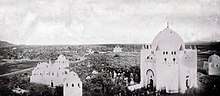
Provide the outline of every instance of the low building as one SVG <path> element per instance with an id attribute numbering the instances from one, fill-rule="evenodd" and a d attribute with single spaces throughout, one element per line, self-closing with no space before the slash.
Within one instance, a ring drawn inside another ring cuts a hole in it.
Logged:
<path id="1" fill-rule="evenodd" d="M 56 61 L 55 59 L 55 63 L 50 63 L 52 62 L 46 63 L 48 62 L 44 62 L 37 64 L 37 65 L 32 72 L 31 76 L 30 77 L 30 82 L 35 83 L 48 85 L 52 87 L 59 86 L 59 85 L 63 86 L 63 91 L 64 95 L 62 96 L 82 96 L 82 83 L 78 75 L 74 72 L 70 72 L 69 69 L 66 68 L 69 67 L 69 60 L 66 59 L 64 55 L 60 55 Z"/>
<path id="2" fill-rule="evenodd" d="M 203 67 L 206 71 L 208 74 L 209 75 L 215 75 L 220 76 L 220 57 L 218 55 L 214 54 L 215 55 L 211 55 L 208 59 L 208 61 L 204 61 L 204 63 Z"/>
<path id="3" fill-rule="evenodd" d="M 114 53 L 117 53 L 122 52 L 122 48 L 118 45 L 117 44 L 113 50 Z"/>
<path id="4" fill-rule="evenodd" d="M 50 85 L 52 87 L 60 85 L 63 83 L 63 79 L 69 74 L 69 69 L 66 68 L 69 67 L 69 62 L 65 57 L 64 55 L 60 55 L 56 61 L 55 59 L 55 63 L 48 62 L 50 63 L 44 62 L 38 63 L 37 65 L 32 72 L 32 73 L 30 77 L 30 82 L 35 83 Z"/>

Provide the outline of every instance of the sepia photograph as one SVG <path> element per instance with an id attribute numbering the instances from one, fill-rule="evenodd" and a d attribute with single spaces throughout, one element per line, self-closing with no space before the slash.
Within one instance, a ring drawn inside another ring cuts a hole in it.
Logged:
<path id="1" fill-rule="evenodd" d="M 220 96 L 220 0 L 0 0 L 0 96 Z"/>

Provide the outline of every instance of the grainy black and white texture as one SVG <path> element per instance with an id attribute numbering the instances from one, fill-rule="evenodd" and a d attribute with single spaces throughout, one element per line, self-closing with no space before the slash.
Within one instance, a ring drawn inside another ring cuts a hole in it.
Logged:
<path id="1" fill-rule="evenodd" d="M 140 72 L 140 52 L 142 49 L 142 45 L 151 43 L 157 34 L 166 27 L 170 28 L 180 35 L 188 49 L 191 45 L 197 47 L 197 79 L 198 87 L 189 89 L 184 93 L 177 93 L 173 95 L 202 95 L 220 95 L 220 76 L 209 76 L 203 65 L 204 61 L 208 61 L 209 56 L 215 54 L 220 56 L 220 0 L 0 0 L 0 96 L 63 96 L 63 85 L 55 87 L 51 87 L 43 84 L 31 83 L 30 78 L 32 71 L 39 62 L 53 62 L 62 54 L 70 61 L 69 70 L 76 72 L 82 82 L 83 96 L 141 96 L 161 94 L 166 95 L 170 95 L 163 91 L 157 92 L 152 89 L 146 88 L 130 91 L 127 87 L 134 84 L 139 84 L 141 79 Z M 118 46 L 122 49 L 114 51 L 115 46 Z"/>

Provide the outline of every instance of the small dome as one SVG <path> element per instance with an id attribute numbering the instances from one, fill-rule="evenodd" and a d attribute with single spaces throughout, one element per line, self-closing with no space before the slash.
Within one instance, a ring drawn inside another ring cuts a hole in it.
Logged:
<path id="1" fill-rule="evenodd" d="M 66 60 L 66 57 L 63 55 L 59 55 L 59 56 L 57 60 L 62 61 L 62 60 Z"/>
<path id="2" fill-rule="evenodd" d="M 116 45 L 115 48 L 120 48 L 120 46 L 118 45 Z"/>
<path id="3" fill-rule="evenodd" d="M 215 55 L 211 55 L 208 59 L 208 62 L 214 62 L 212 63 L 219 62 L 220 62 L 220 57 L 218 55 L 214 54 Z"/>
<path id="4" fill-rule="evenodd" d="M 154 39 L 152 43 L 152 49 L 154 50 L 158 49 L 163 50 L 179 50 L 182 46 L 182 49 L 185 49 L 185 45 L 184 42 L 180 36 L 175 32 L 169 28 L 165 28 L 167 29 L 162 30 Z"/>
<path id="5" fill-rule="evenodd" d="M 81 82 L 80 78 L 79 77 L 76 73 L 72 71 L 72 72 L 69 73 L 64 80 L 64 82 Z"/>

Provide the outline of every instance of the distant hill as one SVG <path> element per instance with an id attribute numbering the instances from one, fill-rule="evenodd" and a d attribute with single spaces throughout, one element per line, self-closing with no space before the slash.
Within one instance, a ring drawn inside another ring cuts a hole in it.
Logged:
<path id="1" fill-rule="evenodd" d="M 211 42 L 205 41 L 198 41 L 196 42 L 189 42 L 185 44 L 188 45 L 219 45 L 220 43 L 220 42 L 216 41 L 209 41 Z"/>
<path id="2" fill-rule="evenodd" d="M 10 43 L 6 41 L 0 41 L 0 47 L 5 47 L 14 46 L 15 44 Z"/>

